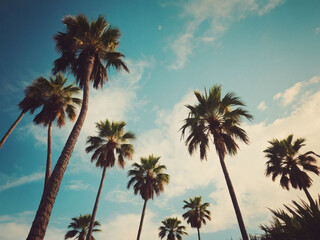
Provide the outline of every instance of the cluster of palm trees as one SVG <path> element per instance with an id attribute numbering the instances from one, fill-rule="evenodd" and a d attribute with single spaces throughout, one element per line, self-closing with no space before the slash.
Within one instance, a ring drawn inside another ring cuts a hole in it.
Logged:
<path id="1" fill-rule="evenodd" d="M 124 55 L 116 50 L 119 45 L 120 30 L 110 26 L 102 16 L 91 22 L 82 14 L 75 16 L 65 16 L 62 21 L 66 27 L 64 32 L 58 32 L 54 37 L 57 51 L 62 55 L 54 61 L 53 74 L 48 80 L 43 77 L 37 78 L 25 91 L 25 97 L 19 104 L 21 114 L 0 142 L 0 149 L 9 135 L 25 113 L 34 113 L 39 107 L 43 109 L 35 116 L 34 122 L 48 127 L 48 144 L 45 185 L 39 206 L 27 238 L 29 240 L 39 240 L 44 238 L 54 203 L 65 172 L 87 114 L 89 99 L 89 86 L 91 81 L 96 89 L 103 86 L 104 82 L 108 80 L 107 70 L 113 67 L 118 71 L 123 70 L 130 72 L 123 60 Z M 201 160 L 207 159 L 209 144 L 213 144 L 219 158 L 243 240 L 249 239 L 225 160 L 226 154 L 235 155 L 239 149 L 238 140 L 246 144 L 250 142 L 245 130 L 240 127 L 243 119 L 251 120 L 252 116 L 245 108 L 245 104 L 236 94 L 229 92 L 223 97 L 221 93 L 221 86 L 215 84 L 210 90 L 205 90 L 203 94 L 198 91 L 193 92 L 198 101 L 195 105 L 187 105 L 189 113 L 180 130 L 191 156 L 199 148 Z M 92 214 L 74 218 L 69 227 L 74 229 L 66 237 L 72 237 L 79 233 L 78 239 L 92 239 L 92 233 L 98 225 L 95 218 L 107 168 L 113 167 L 116 161 L 122 169 L 125 165 L 125 158 L 131 159 L 134 151 L 131 141 L 135 139 L 135 135 L 131 132 L 125 132 L 126 122 L 111 122 L 107 119 L 96 123 L 98 135 L 89 137 L 87 141 L 86 153 L 93 153 L 91 159 L 97 166 L 102 168 L 102 176 Z M 270 146 L 264 151 L 268 159 L 267 163 L 266 176 L 272 176 L 273 181 L 280 175 L 280 185 L 289 190 L 289 183 L 294 188 L 302 189 L 306 193 L 311 207 L 315 209 L 316 205 L 308 191 L 312 181 L 307 172 L 312 172 L 319 176 L 319 169 L 316 163 L 316 158 L 320 156 L 311 151 L 301 154 L 297 151 L 305 144 L 305 139 L 300 138 L 293 142 L 293 135 L 289 135 L 286 139 L 281 140 L 273 139 Z M 139 240 L 141 233 L 145 213 L 148 200 L 164 191 L 164 185 L 169 183 L 169 175 L 165 173 L 166 167 L 158 162 L 160 157 L 150 155 L 140 158 L 140 163 L 134 163 L 128 173 L 129 180 L 127 188 L 133 187 L 135 194 L 140 194 L 144 202 L 137 238 Z M 52 172 L 51 169 L 51 136 L 53 121 L 60 127 L 64 125 L 66 116 L 74 121 L 76 117 L 76 106 L 81 106 L 76 121 Z M 206 219 L 210 220 L 210 212 L 206 209 L 209 203 L 201 204 L 201 197 L 196 197 L 185 203 L 184 208 L 191 209 L 182 216 L 190 223 L 192 228 L 197 228 L 199 240 L 201 223 L 206 224 Z M 166 218 L 161 224 L 159 238 L 176 239 L 182 239 L 182 235 L 186 234 L 185 229 L 177 218 Z M 67 71 L 72 72 L 76 80 L 77 87 L 72 84 L 64 87 L 67 80 L 62 74 Z M 75 97 L 81 88 L 83 93 L 82 100 Z M 82 223 L 90 221 L 89 226 Z"/>

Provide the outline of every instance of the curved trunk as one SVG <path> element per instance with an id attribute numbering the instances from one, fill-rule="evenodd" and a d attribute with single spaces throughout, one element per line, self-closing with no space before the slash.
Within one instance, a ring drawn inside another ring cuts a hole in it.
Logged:
<path id="1" fill-rule="evenodd" d="M 99 200 L 103 185 L 106 173 L 106 167 L 104 167 L 103 170 L 100 184 L 97 195 L 95 203 L 91 217 L 91 219 L 87 235 L 86 239 L 89 240 L 91 240 L 91 237 L 94 225 L 95 218 L 99 202 Z"/>
<path id="2" fill-rule="evenodd" d="M 232 183 L 230 178 L 224 161 L 224 157 L 220 155 L 220 157 L 219 155 L 221 165 L 225 178 L 228 188 L 229 192 L 234 208 L 238 222 L 239 227 L 241 232 L 242 238 L 244 240 L 249 240 L 244 223 L 240 209 L 238 203 L 235 193 L 233 188 Z"/>
<path id="3" fill-rule="evenodd" d="M 143 224 L 144 217 L 147 203 L 147 200 L 144 201 L 144 202 L 141 218 L 139 228 L 137 236 L 137 240 L 141 239 L 140 238 L 142 228 Z"/>
<path id="4" fill-rule="evenodd" d="M 22 118 L 25 112 L 22 111 L 19 116 L 9 129 L 1 140 L 0 143 L 0 150 L 1 148 L 8 137 L 20 121 Z"/>
<path id="5" fill-rule="evenodd" d="M 89 84 L 91 72 L 93 67 L 94 57 L 92 56 L 88 58 L 86 73 L 83 79 L 85 79 L 83 90 L 83 99 L 81 109 L 77 120 L 70 134 L 64 147 L 58 160 L 52 173 L 45 191 L 42 197 L 34 220 L 32 226 L 28 235 L 27 240 L 41 240 L 44 238 L 47 226 L 48 225 L 52 209 L 65 171 L 77 140 L 85 120 L 86 115 L 88 106 L 89 92 Z"/>
<path id="6" fill-rule="evenodd" d="M 49 125 L 48 125 L 47 148 L 47 155 L 46 170 L 45 175 L 44 192 L 50 177 L 51 172 L 51 168 L 52 150 L 52 127 L 53 121 L 50 121 Z"/>
<path id="7" fill-rule="evenodd" d="M 197 228 L 198 236 L 198 240 L 200 240 L 200 232 L 199 228 Z"/>
<path id="8" fill-rule="evenodd" d="M 316 205 L 314 201 L 306 187 L 303 187 L 303 189 L 310 203 L 311 208 L 312 207 L 316 207 Z"/>

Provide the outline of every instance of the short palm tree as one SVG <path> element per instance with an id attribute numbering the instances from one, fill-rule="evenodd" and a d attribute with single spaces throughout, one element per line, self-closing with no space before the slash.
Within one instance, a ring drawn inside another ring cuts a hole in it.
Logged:
<path id="1" fill-rule="evenodd" d="M 66 115 L 72 121 L 74 121 L 76 117 L 76 106 L 81 104 L 81 99 L 74 97 L 74 95 L 79 93 L 80 89 L 72 84 L 64 86 L 67 80 L 60 72 L 54 78 L 50 75 L 49 80 L 41 76 L 38 80 L 39 80 L 46 90 L 46 95 L 43 101 L 43 107 L 41 111 L 35 116 L 34 121 L 37 124 L 41 124 L 48 127 L 47 154 L 47 159 L 45 177 L 45 188 L 49 180 L 51 173 L 51 166 L 52 144 L 52 126 L 54 121 L 57 120 L 57 126 L 60 128 L 65 125 L 65 121 Z"/>
<path id="2" fill-rule="evenodd" d="M 147 202 L 149 199 L 153 199 L 155 193 L 158 197 L 164 190 L 164 184 L 169 184 L 169 175 L 163 172 L 166 168 L 166 166 L 159 163 L 160 157 L 155 157 L 151 155 L 147 158 L 140 157 L 140 164 L 135 163 L 131 166 L 134 168 L 128 171 L 128 177 L 131 177 L 127 185 L 128 189 L 133 185 L 134 193 L 135 195 L 139 193 L 144 201 L 144 203 L 141 218 L 138 232 L 137 236 L 137 240 L 141 239 L 140 238 Z"/>
<path id="3" fill-rule="evenodd" d="M 221 86 L 215 85 L 203 94 L 197 91 L 193 92 L 199 102 L 193 106 L 189 105 L 185 106 L 189 109 L 189 114 L 180 130 L 182 131 L 182 138 L 186 134 L 188 134 L 185 143 L 188 147 L 189 154 L 193 154 L 198 147 L 200 148 L 200 156 L 201 160 L 207 158 L 207 152 L 208 151 L 210 139 L 215 147 L 217 153 L 219 157 L 221 166 L 223 171 L 230 195 L 235 211 L 243 240 L 248 240 L 248 236 L 245 227 L 241 213 L 228 171 L 224 160 L 227 153 L 231 155 L 235 155 L 239 147 L 235 140 L 238 139 L 248 144 L 249 140 L 245 131 L 240 126 L 243 117 L 251 120 L 252 116 L 247 111 L 242 108 L 246 105 L 233 93 L 229 92 L 221 99 Z"/>
<path id="4" fill-rule="evenodd" d="M 81 240 L 85 240 L 85 237 L 88 230 L 91 219 L 91 215 L 89 214 L 85 215 L 80 215 L 77 219 L 76 217 L 72 218 L 72 222 L 69 224 L 68 228 L 72 229 L 73 230 L 69 230 L 65 235 L 65 240 L 71 238 L 75 238 Z M 98 221 L 94 221 L 94 227 L 93 232 L 97 232 L 102 230 L 95 228 L 101 225 Z M 90 239 L 95 240 L 94 236 Z"/>
<path id="5" fill-rule="evenodd" d="M 134 152 L 133 145 L 128 142 L 135 139 L 135 135 L 131 132 L 125 132 L 124 129 L 127 123 L 123 122 L 112 122 L 111 124 L 107 118 L 104 122 L 100 121 L 96 126 L 98 130 L 98 136 L 90 136 L 87 141 L 89 145 L 86 149 L 86 153 L 93 152 L 92 156 L 91 161 L 96 161 L 96 166 L 103 168 L 101 180 L 95 203 L 92 214 L 92 218 L 86 239 L 90 240 L 91 235 L 93 227 L 93 223 L 95 218 L 100 196 L 104 181 L 107 168 L 113 168 L 117 157 L 118 165 L 124 169 L 125 163 L 124 159 L 127 158 L 131 159 Z"/>
<path id="6" fill-rule="evenodd" d="M 280 175 L 280 184 L 282 188 L 289 190 L 289 183 L 295 189 L 299 188 L 300 190 L 303 189 L 311 205 L 315 205 L 315 204 L 308 190 L 308 189 L 312 184 L 312 179 L 308 176 L 307 172 L 312 172 L 319 176 L 319 168 L 316 164 L 316 157 L 320 157 L 320 156 L 311 151 L 302 154 L 298 153 L 301 147 L 305 146 L 305 138 L 299 138 L 293 141 L 293 135 L 289 135 L 288 137 L 282 140 L 274 139 L 268 143 L 272 144 L 264 150 L 265 155 L 268 160 L 266 163 L 267 167 L 265 172 L 266 176 L 272 176 L 273 182 Z"/>
<path id="7" fill-rule="evenodd" d="M 197 228 L 198 235 L 198 239 L 200 240 L 200 230 L 202 223 L 206 225 L 206 219 L 211 220 L 211 215 L 210 217 L 211 212 L 206 208 L 208 208 L 210 204 L 209 203 L 205 203 L 201 204 L 202 197 L 201 196 L 199 197 L 189 198 L 189 202 L 185 200 L 184 199 L 185 206 L 184 204 L 183 209 L 189 209 L 187 212 L 182 215 L 184 219 L 187 219 L 187 223 L 189 223 L 190 224 L 192 228 Z"/>
<path id="8" fill-rule="evenodd" d="M 65 32 L 59 32 L 53 37 L 56 43 L 56 47 L 61 56 L 54 63 L 53 73 L 64 72 L 69 70 L 75 75 L 76 81 L 83 90 L 82 106 L 79 115 L 57 162 L 49 180 L 46 193 L 41 200 L 35 217 L 27 238 L 28 240 L 43 239 L 49 222 L 51 212 L 66 169 L 86 117 L 89 100 L 89 83 L 93 80 L 93 87 L 96 88 L 102 87 L 104 82 L 108 80 L 107 71 L 111 67 L 115 67 L 117 71 L 122 69 L 129 71 L 122 59 L 124 55 L 115 51 L 119 44 L 120 30 L 116 28 L 111 27 L 101 15 L 97 20 L 89 22 L 85 15 L 81 15 L 74 16 L 67 16 L 62 19 L 66 27 Z M 104 61 L 107 65 L 102 65 Z"/>
<path id="9" fill-rule="evenodd" d="M 181 225 L 181 221 L 177 219 L 179 218 L 175 218 L 171 217 L 173 218 L 166 218 L 164 221 L 160 222 L 164 225 L 159 227 L 159 237 L 162 239 L 167 236 L 167 240 L 174 240 L 179 239 L 177 240 L 182 240 L 182 235 L 188 235 L 187 231 L 186 233 L 185 231 L 186 227 Z"/>
<path id="10" fill-rule="evenodd" d="M 21 111 L 20 115 L 18 117 L 3 137 L 0 142 L 0 148 L 1 148 L 11 133 L 21 120 L 25 113 L 29 111 L 31 115 L 32 114 L 33 114 L 35 110 L 43 104 L 43 101 L 45 96 L 46 90 L 44 85 L 43 87 L 43 82 L 41 81 L 41 77 L 34 80 L 33 81 L 31 85 L 25 88 L 24 92 L 25 96 L 23 100 L 18 104 L 18 106 Z"/>

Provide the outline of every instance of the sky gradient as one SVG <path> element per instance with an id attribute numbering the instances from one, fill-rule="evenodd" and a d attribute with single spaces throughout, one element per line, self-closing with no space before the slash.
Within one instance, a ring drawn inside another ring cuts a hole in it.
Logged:
<path id="1" fill-rule="evenodd" d="M 96 239 L 128 240 L 135 238 L 138 230 L 143 201 L 140 196 L 135 196 L 132 189 L 127 189 L 127 172 L 133 162 L 149 155 L 161 156 L 160 163 L 166 165 L 172 180 L 161 195 L 148 203 L 141 239 L 157 239 L 159 223 L 167 217 L 178 216 L 182 221 L 183 201 L 195 196 L 202 196 L 203 201 L 211 203 L 212 221 L 201 229 L 202 239 L 238 239 L 240 234 L 219 161 L 212 144 L 206 161 L 200 161 L 199 152 L 190 157 L 179 132 L 188 112 L 185 105 L 195 103 L 194 90 L 202 91 L 216 84 L 222 85 L 223 94 L 233 91 L 246 103 L 247 109 L 255 118 L 250 122 L 244 121 L 243 126 L 251 140 L 249 145 L 240 144 L 240 152 L 235 156 L 225 158 L 249 234 L 261 233 L 258 226 L 272 220 L 268 208 L 276 209 L 295 200 L 306 199 L 304 193 L 297 190 L 286 191 L 280 187 L 278 178 L 275 182 L 264 176 L 266 158 L 262 152 L 273 138 L 282 139 L 293 133 L 295 138 L 304 137 L 307 141 L 301 152 L 312 150 L 319 153 L 320 117 L 320 1 L 278 0 L 248 0 L 126 1 L 73 1 L 33 1 L 5 0 L 0 2 L 0 86 L 0 138 L 20 114 L 17 104 L 24 98 L 24 88 L 39 76 L 49 77 L 55 59 L 59 57 L 52 36 L 65 28 L 61 21 L 64 16 L 82 13 L 92 20 L 103 14 L 109 23 L 120 28 L 122 35 L 119 49 L 124 55 L 131 73 L 109 71 L 109 82 L 100 90 L 91 89 L 88 114 L 61 185 L 51 216 L 45 239 L 62 239 L 72 218 L 92 211 L 102 172 L 90 161 L 91 155 L 84 152 L 87 137 L 96 135 L 95 122 L 106 119 L 127 122 L 126 130 L 136 134 L 134 159 L 126 162 L 125 170 L 118 168 L 108 169 L 96 218 L 102 225 L 102 232 L 95 235 Z M 46 153 L 46 128 L 32 123 L 34 115 L 26 114 L 0 150 L 0 240 L 10 240 L 26 238 L 39 203 L 43 188 Z M 59 156 L 73 124 L 68 122 L 64 128 L 53 127 L 53 165 Z M 319 192 L 320 186 L 319 177 L 311 175 L 314 181 L 309 193 L 315 198 Z M 189 236 L 184 239 L 197 240 L 197 232 L 184 222 Z M 71 73 L 66 73 L 69 84 L 75 80 Z"/>

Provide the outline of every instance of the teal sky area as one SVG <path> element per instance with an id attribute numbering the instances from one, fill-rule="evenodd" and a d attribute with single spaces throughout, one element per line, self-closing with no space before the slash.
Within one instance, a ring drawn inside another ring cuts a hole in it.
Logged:
<path id="1" fill-rule="evenodd" d="M 230 1 L 208 0 L 168 1 L 152 0 L 123 1 L 82 1 L 36 1 L 2 0 L 0 4 L 0 84 L 0 138 L 20 114 L 17 104 L 24 98 L 24 89 L 38 76 L 49 77 L 54 61 L 60 56 L 55 49 L 54 34 L 65 29 L 61 19 L 67 15 L 85 14 L 91 20 L 102 14 L 111 25 L 119 27 L 122 34 L 119 49 L 125 56 L 131 73 L 109 71 L 109 82 L 101 89 L 91 89 L 88 115 L 64 177 L 53 209 L 45 240 L 62 239 L 72 218 L 92 211 L 102 171 L 90 162 L 91 155 L 84 152 L 87 137 L 96 135 L 95 122 L 106 119 L 127 122 L 126 130 L 136 133 L 134 161 L 127 162 L 125 169 L 108 169 L 96 219 L 102 223 L 102 232 L 96 235 L 96 239 L 128 240 L 136 237 L 138 229 L 143 202 L 140 196 L 135 196 L 132 189 L 127 189 L 127 172 L 133 162 L 152 154 L 161 157 L 161 163 L 166 165 L 172 180 L 161 195 L 148 203 L 141 239 L 158 239 L 158 226 L 166 217 L 177 216 L 182 220 L 183 201 L 198 195 L 211 204 L 212 220 L 201 229 L 202 239 L 239 239 L 240 233 L 216 153 L 212 145 L 207 161 L 200 162 L 199 153 L 190 157 L 181 137 L 179 130 L 188 112 L 184 105 L 196 103 L 192 91 L 208 89 L 217 84 L 222 85 L 223 94 L 233 91 L 246 103 L 247 109 L 255 118 L 250 122 L 244 121 L 243 126 L 250 138 L 250 145 L 240 144 L 240 151 L 236 156 L 228 157 L 226 161 L 249 234 L 261 234 L 258 226 L 272 220 L 268 208 L 276 209 L 293 200 L 305 199 L 304 193 L 297 190 L 285 191 L 275 182 L 264 176 L 265 162 L 263 151 L 272 138 L 283 138 L 293 133 L 295 137 L 304 137 L 308 140 L 303 151 L 312 150 L 320 153 L 319 143 L 320 127 L 318 119 L 320 107 L 320 2 L 315 0 L 302 1 L 296 0 L 238 0 Z M 34 115 L 26 114 L 0 150 L 0 239 L 9 240 L 26 238 L 39 203 L 43 187 L 46 153 L 46 128 L 32 123 Z M 60 130 L 55 124 L 53 130 L 53 164 L 57 161 L 73 124 L 69 122 Z M 310 192 L 315 198 L 319 193 L 319 177 L 312 176 L 313 182 Z M 183 239 L 197 240 L 197 232 L 183 221 L 190 235 Z M 73 73 L 65 73 L 69 84 L 74 81 Z"/>

